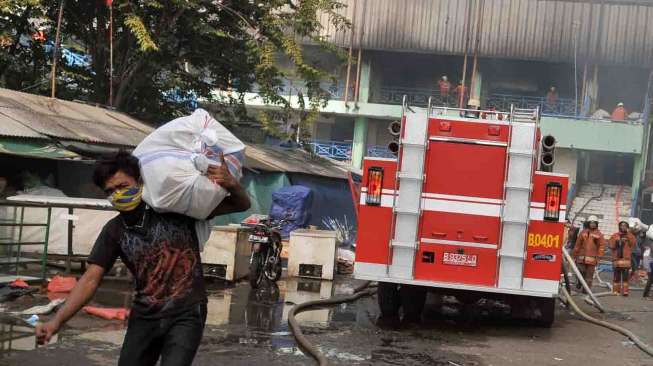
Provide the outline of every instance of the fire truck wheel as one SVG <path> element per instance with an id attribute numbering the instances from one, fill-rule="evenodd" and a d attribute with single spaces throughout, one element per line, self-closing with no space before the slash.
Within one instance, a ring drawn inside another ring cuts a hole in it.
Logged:
<path id="1" fill-rule="evenodd" d="M 380 282 L 378 283 L 377 298 L 382 318 L 390 319 L 398 317 L 398 314 L 401 303 L 400 301 L 398 285 L 394 283 Z"/>
<path id="2" fill-rule="evenodd" d="M 420 322 L 426 299 L 427 292 L 425 287 L 412 285 L 402 285 L 400 289 L 401 305 L 403 309 L 403 317 L 402 321 L 405 323 L 416 323 Z"/>
<path id="3" fill-rule="evenodd" d="M 555 310 L 556 298 L 542 298 L 537 301 L 539 310 L 541 314 L 540 318 L 536 320 L 536 324 L 541 327 L 547 328 L 551 327 L 554 321 L 555 317 Z"/>

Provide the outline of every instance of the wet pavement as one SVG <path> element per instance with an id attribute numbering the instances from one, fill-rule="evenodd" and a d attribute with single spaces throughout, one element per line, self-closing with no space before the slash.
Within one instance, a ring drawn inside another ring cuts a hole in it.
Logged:
<path id="1" fill-rule="evenodd" d="M 306 334 L 335 365 L 426 365 L 445 366 L 468 365 L 653 365 L 653 360 L 641 352 L 622 336 L 580 320 L 563 308 L 559 308 L 556 322 L 551 329 L 538 328 L 530 324 L 510 320 L 506 309 L 499 304 L 485 303 L 474 308 L 471 314 L 451 298 L 439 299 L 431 294 L 424 315 L 424 322 L 418 326 L 391 328 L 377 326 L 378 310 L 375 298 L 365 298 L 353 303 L 299 314 L 297 318 Z M 358 282 L 348 277 L 338 277 L 334 282 L 299 279 L 284 279 L 275 285 L 252 291 L 246 282 L 229 285 L 222 282 L 209 282 L 208 314 L 204 337 L 194 365 L 314 365 L 313 361 L 300 351 L 288 329 L 287 315 L 294 304 L 350 292 Z M 107 321 L 80 313 L 73 318 L 52 344 L 36 348 L 32 328 L 11 317 L 0 317 L 0 365 L 116 365 L 126 326 L 122 321 Z M 602 298 L 606 307 L 614 311 L 601 317 L 630 329 L 650 343 L 653 339 L 653 302 L 641 299 L 641 292 L 636 292 L 629 298 Z M 121 281 L 104 281 L 92 304 L 108 307 L 121 307 L 130 302 L 129 283 Z M 47 296 L 37 294 L 3 304 L 4 312 L 48 303 Z M 595 310 L 582 305 L 590 314 L 597 315 Z"/>

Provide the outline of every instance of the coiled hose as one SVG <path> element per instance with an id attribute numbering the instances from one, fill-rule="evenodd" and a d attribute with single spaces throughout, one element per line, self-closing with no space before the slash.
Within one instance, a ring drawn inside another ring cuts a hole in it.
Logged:
<path id="1" fill-rule="evenodd" d="M 327 359 L 308 339 L 302 332 L 300 327 L 296 319 L 296 315 L 311 308 L 329 306 L 356 301 L 358 299 L 365 296 L 372 296 L 376 291 L 376 289 L 370 288 L 371 282 L 367 281 L 354 289 L 353 295 L 337 296 L 327 299 L 311 301 L 295 305 L 290 311 L 288 317 L 288 322 L 290 329 L 294 336 L 299 346 L 317 361 L 320 366 L 324 366 L 328 365 Z"/>

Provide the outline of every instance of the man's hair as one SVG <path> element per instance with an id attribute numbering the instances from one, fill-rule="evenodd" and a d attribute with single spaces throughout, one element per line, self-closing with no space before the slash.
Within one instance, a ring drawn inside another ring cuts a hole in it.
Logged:
<path id="1" fill-rule="evenodd" d="M 127 175 L 139 181 L 141 177 L 139 163 L 138 159 L 129 153 L 123 150 L 121 150 L 113 156 L 103 159 L 97 161 L 95 167 L 93 178 L 94 184 L 103 189 L 107 180 L 108 180 L 119 171 L 121 171 Z"/>

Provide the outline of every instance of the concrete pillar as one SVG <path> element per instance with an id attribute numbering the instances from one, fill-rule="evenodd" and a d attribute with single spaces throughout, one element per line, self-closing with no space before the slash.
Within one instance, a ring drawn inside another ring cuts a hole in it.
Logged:
<path id="1" fill-rule="evenodd" d="M 353 144 L 352 149 L 352 165 L 356 168 L 362 168 L 363 159 L 367 153 L 367 141 L 368 119 L 365 117 L 356 117 L 354 124 Z"/>
<path id="2" fill-rule="evenodd" d="M 475 80 L 472 80 L 472 88 L 470 91 L 470 99 L 475 99 L 481 101 L 482 79 L 482 73 L 479 71 L 477 71 Z"/>
<path id="3" fill-rule="evenodd" d="M 368 146 L 380 145 L 379 144 L 379 142 L 377 138 L 378 134 L 378 130 L 380 123 L 377 121 L 368 121 L 368 127 L 367 140 L 366 142 Z"/>
<path id="4" fill-rule="evenodd" d="M 369 60 L 364 59 L 361 68 L 360 84 L 359 95 L 359 103 L 365 103 L 369 102 L 370 93 L 371 87 L 371 64 Z"/>

